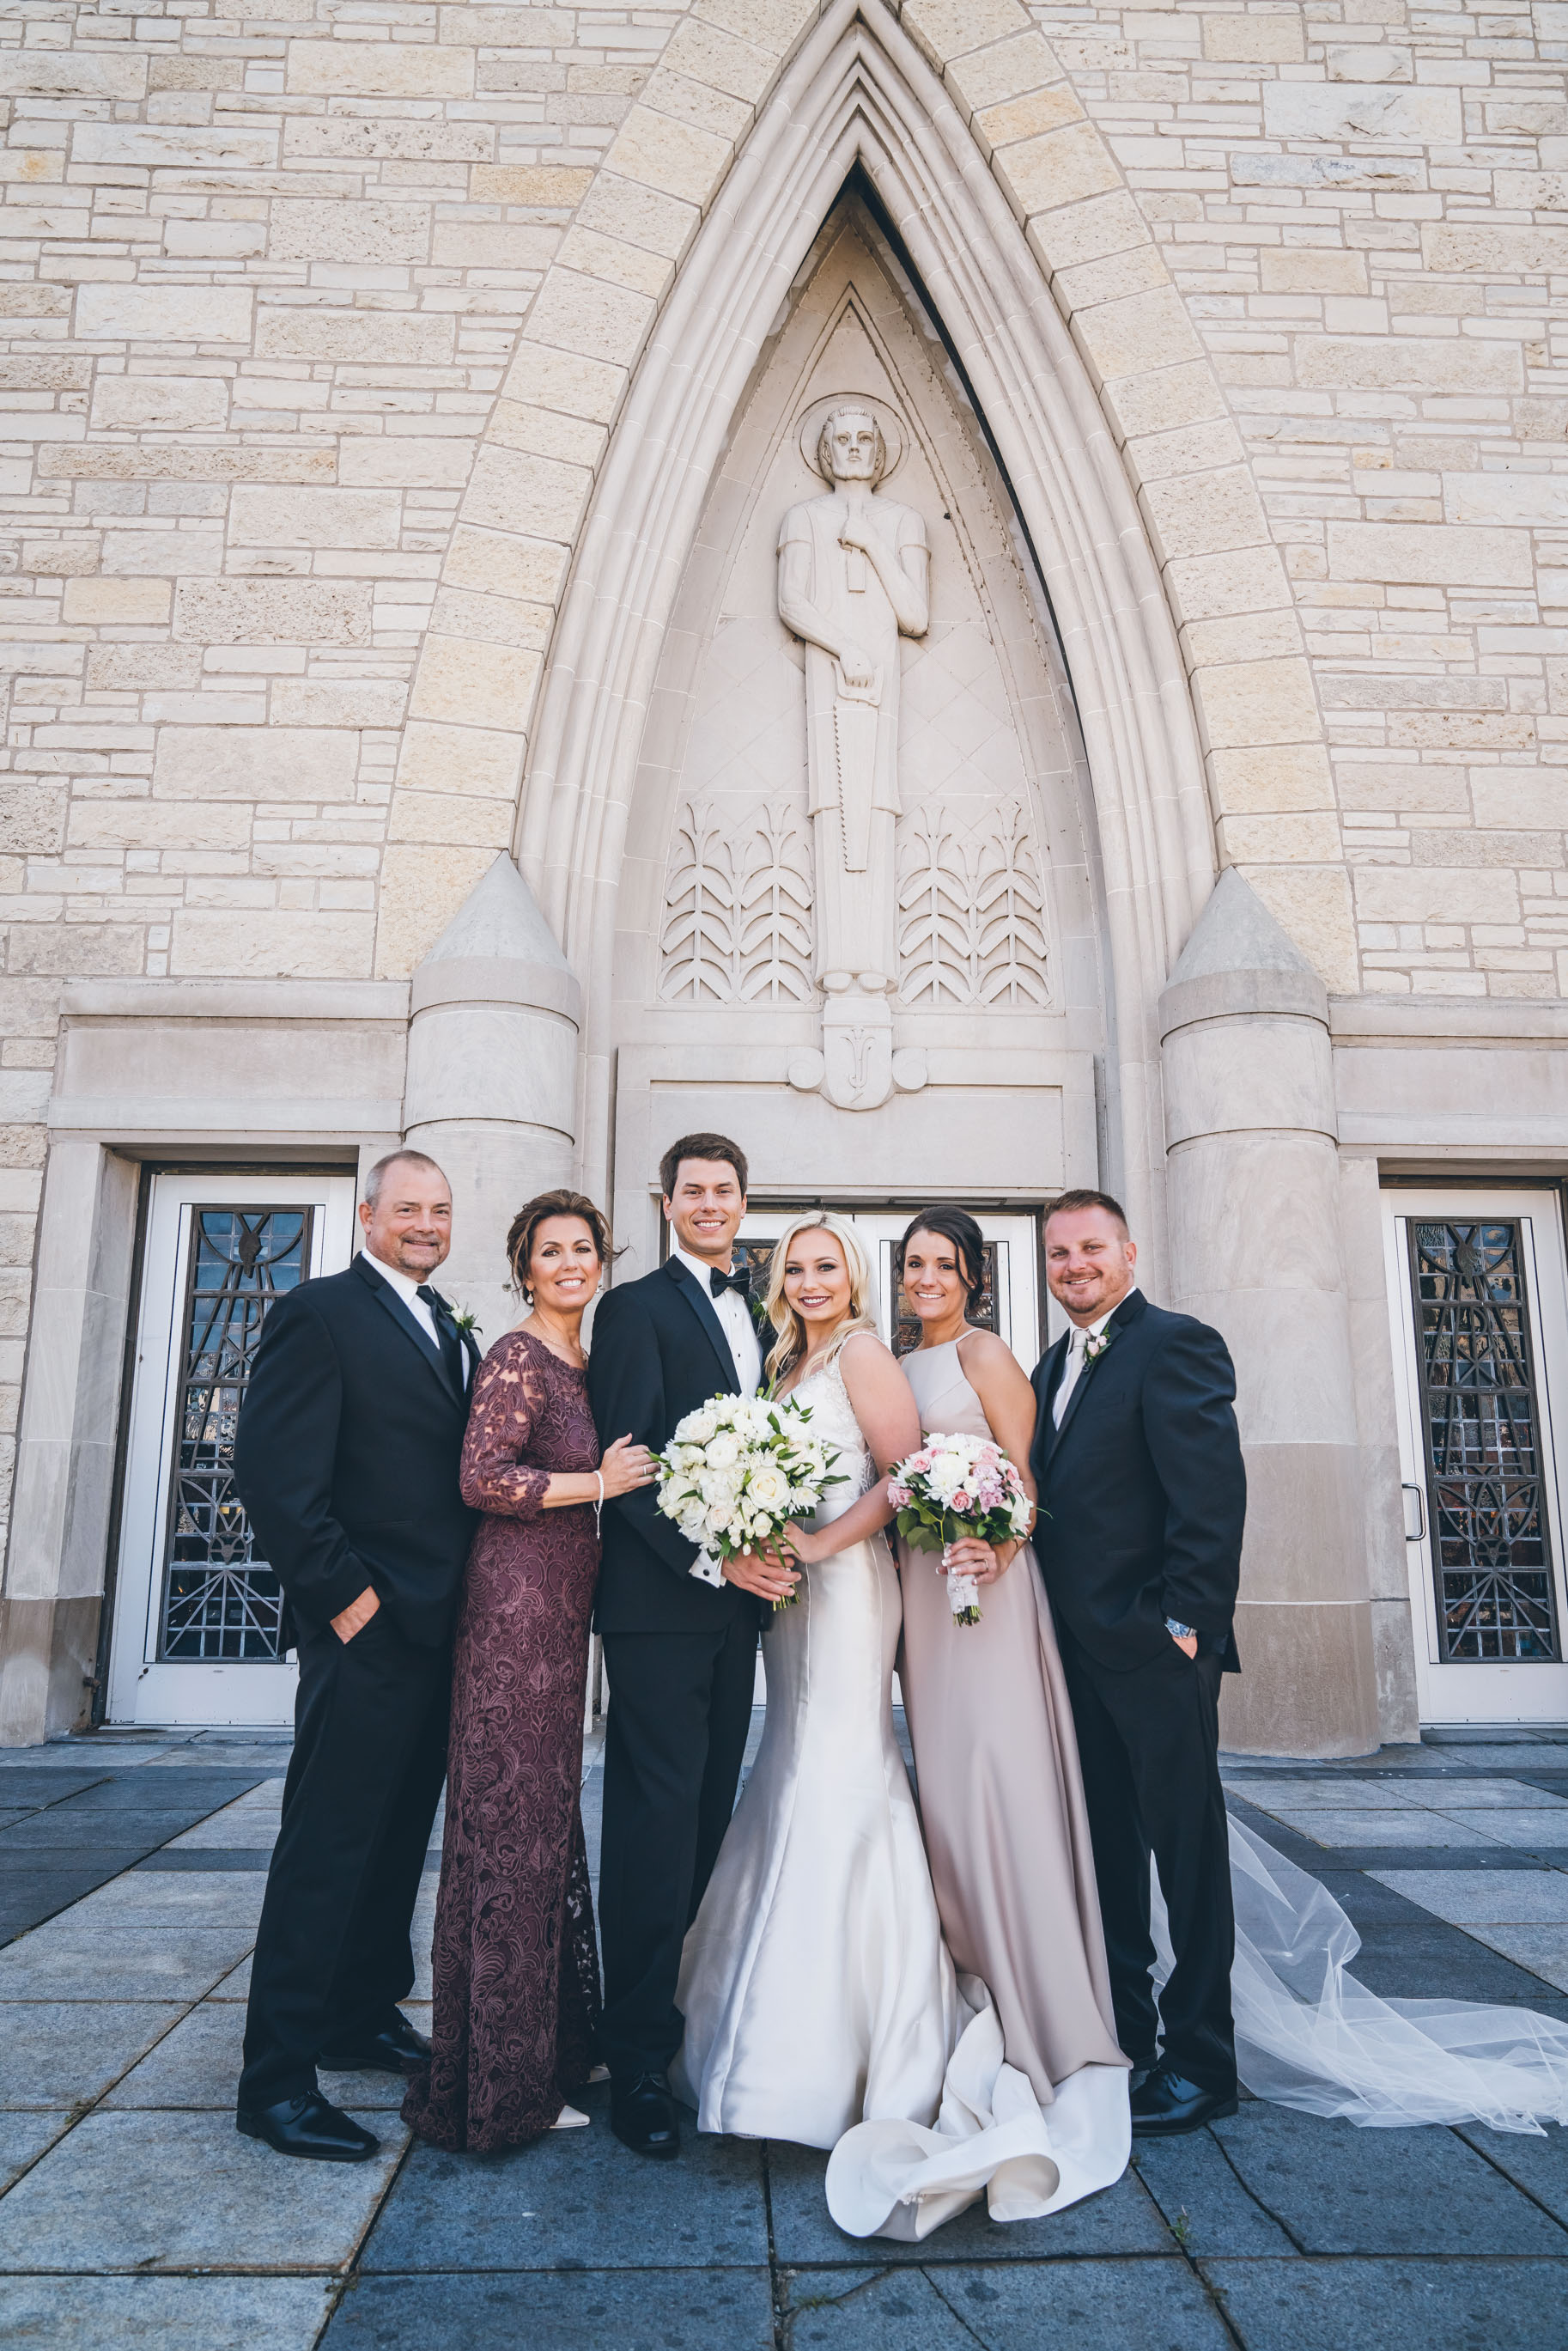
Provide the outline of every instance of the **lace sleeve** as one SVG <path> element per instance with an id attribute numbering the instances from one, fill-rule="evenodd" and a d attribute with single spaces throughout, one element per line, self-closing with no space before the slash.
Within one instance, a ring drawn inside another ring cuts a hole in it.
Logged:
<path id="1" fill-rule="evenodd" d="M 502 1343 L 486 1357 L 476 1375 L 461 1463 L 461 1490 L 467 1506 L 493 1514 L 528 1521 L 539 1518 L 551 1473 L 527 1464 L 524 1458 L 530 1435 L 540 1417 L 545 1400 L 544 1374 L 524 1349 Z"/>

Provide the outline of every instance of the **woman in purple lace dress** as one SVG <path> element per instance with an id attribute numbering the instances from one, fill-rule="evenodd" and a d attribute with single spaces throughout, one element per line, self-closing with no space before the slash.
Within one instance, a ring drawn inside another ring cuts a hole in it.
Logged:
<path id="1" fill-rule="evenodd" d="M 599 1971 L 579 1799 L 586 1671 L 598 1555 L 595 1502 L 649 1481 L 648 1451 L 622 1437 L 600 1454 L 586 1385 L 580 1322 L 604 1271 L 609 1239 L 600 1211 L 575 1192 L 541 1195 L 517 1215 L 508 1238 L 509 1263 L 532 1312 L 491 1349 L 476 1375 L 461 1470 L 464 1500 L 483 1514 L 472 1543 L 455 1635 L 446 1819 L 433 1950 L 434 2005 L 431 2069 L 413 2078 L 402 2113 L 418 2135 L 449 2150 L 494 2151 L 588 2119 L 566 2101 L 587 2079 L 598 2055 Z"/>

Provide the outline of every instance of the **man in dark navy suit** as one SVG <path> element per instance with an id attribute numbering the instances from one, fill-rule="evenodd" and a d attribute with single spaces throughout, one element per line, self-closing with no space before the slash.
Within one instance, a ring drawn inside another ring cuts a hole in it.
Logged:
<path id="1" fill-rule="evenodd" d="M 1234 1936 L 1225 1810 L 1217 1761 L 1220 1674 L 1240 1669 L 1232 1631 L 1245 1512 L 1245 1477 L 1234 1413 L 1235 1376 L 1223 1339 L 1201 1322 L 1153 1306 L 1134 1285 L 1137 1251 L 1119 1205 L 1103 1192 L 1073 1191 L 1057 1201 L 1044 1227 L 1047 1280 L 1073 1327 L 1045 1353 L 1033 1376 L 1039 1408 L 1032 1458 L 1042 1510 L 1036 1546 L 1056 1622 L 1081 1755 L 1119 2041 L 1134 2066 L 1133 2129 L 1141 2136 L 1172 2136 L 1235 2111 L 1237 2085 L 1230 1987 Z M 1175 1966 L 1157 2004 L 1150 1979 L 1150 1852 L 1168 1910 Z"/>
<path id="2" fill-rule="evenodd" d="M 599 1903 L 606 1982 L 605 2033 L 611 2074 L 611 2127 L 636 2152 L 666 2158 L 679 2154 L 679 2126 L 666 2071 L 683 2034 L 676 1994 L 682 1941 L 706 1887 L 732 1809 L 751 1717 L 759 1625 L 797 1577 L 747 1555 L 720 1567 L 659 1510 L 652 1485 L 606 1503 L 596 1621 L 603 1638 L 608 1686 Z M 657 1271 L 610 1290 L 596 1311 L 587 1384 L 602 1445 L 624 1434 L 658 1451 L 683 1416 L 721 1392 L 756 1394 L 768 1333 L 732 1249 L 746 1207 L 747 1160 L 728 1137 L 706 1133 L 685 1136 L 666 1152 L 659 1169 L 671 1252 Z"/>
<path id="3" fill-rule="evenodd" d="M 406 2072 L 429 2060 L 429 2047 L 398 2007 L 415 1980 L 409 1928 L 445 1770 L 452 1619 L 474 1521 L 460 1498 L 459 1469 L 476 1346 L 429 1281 L 451 1248 L 451 1189 L 436 1163 L 419 1152 L 398 1151 L 371 1168 L 359 1211 L 365 1247 L 345 1272 L 305 1284 L 270 1309 L 235 1435 L 234 1475 L 263 1557 L 280 1579 L 300 1666 L 295 1741 L 254 1953 L 236 2123 L 240 2131 L 292 2156 L 357 2162 L 377 2152 L 377 2138 L 320 2095 L 316 2068 Z"/>

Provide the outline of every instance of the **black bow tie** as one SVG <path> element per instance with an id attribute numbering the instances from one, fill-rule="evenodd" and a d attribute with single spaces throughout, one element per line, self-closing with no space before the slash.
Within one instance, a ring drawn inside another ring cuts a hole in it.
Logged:
<path id="1" fill-rule="evenodd" d="M 742 1265 L 740 1269 L 729 1273 L 721 1272 L 717 1268 L 710 1268 L 709 1283 L 711 1297 L 717 1301 L 727 1290 L 734 1290 L 749 1305 L 751 1293 L 751 1276 L 749 1267 Z"/>

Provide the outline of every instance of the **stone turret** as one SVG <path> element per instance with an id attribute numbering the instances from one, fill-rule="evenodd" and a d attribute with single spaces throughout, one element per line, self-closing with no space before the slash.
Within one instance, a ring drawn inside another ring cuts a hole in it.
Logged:
<path id="1" fill-rule="evenodd" d="M 504 1238 L 514 1213 L 533 1193 L 574 1181 L 579 987 L 516 865 L 504 853 L 493 863 L 412 977 L 404 1121 L 406 1142 L 438 1159 L 454 1186 L 453 1250 L 439 1280 L 447 1293 L 476 1313 L 486 1347 L 516 1318 L 518 1302 L 506 1287 Z"/>
<path id="2" fill-rule="evenodd" d="M 1336 1120 L 1325 989 L 1317 974 L 1241 874 L 1222 873 L 1160 998 L 1172 1305 L 1220 1328 L 1237 1363 L 1239 1419 L 1249 1474 L 1248 1526 L 1237 1629 L 1244 1672 L 1226 1691 L 1225 1740 L 1262 1752 L 1345 1754 L 1376 1747 L 1378 1732 L 1351 1327 L 1341 1234 Z"/>

